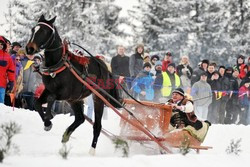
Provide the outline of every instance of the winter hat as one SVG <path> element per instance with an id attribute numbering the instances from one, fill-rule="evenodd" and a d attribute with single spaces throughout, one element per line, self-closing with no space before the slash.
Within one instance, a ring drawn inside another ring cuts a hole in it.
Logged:
<path id="1" fill-rule="evenodd" d="M 12 45 L 12 49 L 16 46 L 22 47 L 20 43 L 16 42 L 13 42 Z"/>
<path id="2" fill-rule="evenodd" d="M 205 63 L 209 65 L 209 60 L 205 59 L 203 61 L 202 59 L 202 64 Z"/>
<path id="3" fill-rule="evenodd" d="M 153 55 L 150 60 L 152 61 L 152 60 L 156 58 L 158 60 L 156 61 L 160 60 L 159 56 L 157 55 Z"/>
<path id="4" fill-rule="evenodd" d="M 155 66 L 155 67 L 160 66 L 162 66 L 162 62 L 160 61 L 156 61 Z"/>
<path id="5" fill-rule="evenodd" d="M 151 64 L 148 62 L 146 62 L 145 64 L 144 62 L 143 69 L 146 67 L 150 67 L 151 69 Z"/>
<path id="6" fill-rule="evenodd" d="M 177 88 L 171 93 L 174 94 L 172 93 L 177 93 L 184 97 L 185 95 L 184 90 L 181 88 Z"/>
<path id="7" fill-rule="evenodd" d="M 167 66 L 167 67 L 171 66 L 175 68 L 175 66 L 176 68 L 175 63 L 169 63 Z"/>
<path id="8" fill-rule="evenodd" d="M 144 60 L 150 57 L 148 56 L 150 55 L 145 55 L 143 58 Z"/>

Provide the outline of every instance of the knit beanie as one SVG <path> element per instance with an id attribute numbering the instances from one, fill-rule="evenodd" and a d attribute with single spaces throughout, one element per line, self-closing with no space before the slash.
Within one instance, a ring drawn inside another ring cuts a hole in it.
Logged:
<path id="1" fill-rule="evenodd" d="M 181 95 L 181 96 L 185 96 L 184 90 L 181 88 L 177 88 L 171 93 L 174 94 L 172 93 L 177 93 Z"/>
<path id="2" fill-rule="evenodd" d="M 143 69 L 146 67 L 150 67 L 151 69 L 151 64 L 148 62 L 147 62 L 143 65 Z"/>

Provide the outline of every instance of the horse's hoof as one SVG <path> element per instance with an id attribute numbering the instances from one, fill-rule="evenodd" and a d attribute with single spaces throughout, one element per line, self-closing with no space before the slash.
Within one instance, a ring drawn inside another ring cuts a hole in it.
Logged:
<path id="1" fill-rule="evenodd" d="M 61 142 L 64 143 L 68 142 L 71 134 L 72 134 L 72 132 L 68 133 L 67 131 L 67 129 L 63 135 L 62 140 Z"/>
<path id="2" fill-rule="evenodd" d="M 89 151 L 89 153 L 91 156 L 95 156 L 96 153 L 95 148 L 91 147 Z"/>
<path id="3" fill-rule="evenodd" d="M 44 130 L 46 131 L 50 131 L 52 129 L 53 123 L 52 125 L 51 121 L 47 122 L 45 122 L 44 125 Z"/>

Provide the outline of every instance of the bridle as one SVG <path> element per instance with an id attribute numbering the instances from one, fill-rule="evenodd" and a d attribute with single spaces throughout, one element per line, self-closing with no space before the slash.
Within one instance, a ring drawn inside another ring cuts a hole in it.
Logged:
<path id="1" fill-rule="evenodd" d="M 59 47 L 51 49 L 48 49 L 53 43 L 55 40 L 55 29 L 54 25 L 52 26 L 51 26 L 48 24 L 44 22 L 38 22 L 37 26 L 38 25 L 44 25 L 51 29 L 52 31 L 51 35 L 50 36 L 46 42 L 39 47 L 39 49 L 46 49 L 46 51 L 54 51 L 58 49 L 63 47 L 63 45 L 62 43 Z"/>

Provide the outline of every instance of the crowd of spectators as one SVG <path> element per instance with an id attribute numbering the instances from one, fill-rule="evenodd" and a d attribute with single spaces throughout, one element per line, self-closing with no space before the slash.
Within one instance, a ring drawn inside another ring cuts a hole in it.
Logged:
<path id="1" fill-rule="evenodd" d="M 194 101 L 195 113 L 200 120 L 208 120 L 212 123 L 219 124 L 250 124 L 250 57 L 246 57 L 242 55 L 238 55 L 235 64 L 226 67 L 224 64 L 218 64 L 212 60 L 202 59 L 199 64 L 192 66 L 189 61 L 189 57 L 185 55 L 180 58 L 179 62 L 174 62 L 172 53 L 167 51 L 162 60 L 159 55 L 151 55 L 144 51 L 144 46 L 141 44 L 135 47 L 135 53 L 130 56 L 125 55 L 125 46 L 118 46 L 117 54 L 111 61 L 112 73 L 116 75 L 116 77 L 122 78 L 127 85 L 129 92 L 138 100 L 142 100 L 151 101 L 159 103 L 166 103 L 171 97 L 173 89 L 180 88 L 186 91 L 186 96 L 190 98 Z M 130 73 L 125 75 L 124 72 L 129 70 Z M 122 54 L 118 51 L 122 48 Z"/>
<path id="2" fill-rule="evenodd" d="M 178 62 L 174 62 L 172 52 L 166 52 L 162 59 L 159 55 L 152 55 L 144 50 L 144 45 L 140 44 L 135 47 L 135 52 L 130 56 L 126 55 L 125 47 L 121 45 L 117 47 L 117 55 L 113 56 L 109 65 L 104 56 L 98 55 L 97 57 L 105 61 L 113 75 L 119 80 L 131 95 L 138 100 L 145 101 L 151 101 L 159 103 L 166 103 L 171 97 L 172 91 L 178 88 L 182 88 L 185 92 L 187 97 L 194 100 L 195 113 L 199 119 L 208 120 L 212 123 L 219 124 L 250 124 L 250 56 L 246 57 L 242 55 L 238 55 L 235 63 L 230 66 L 226 66 L 222 64 L 218 64 L 212 60 L 202 59 L 199 64 L 194 66 L 190 64 L 188 55 L 181 56 Z M 4 103 L 7 105 L 12 105 L 30 110 L 34 110 L 34 101 L 38 96 L 39 89 L 43 90 L 42 78 L 40 74 L 36 72 L 36 67 L 40 65 L 43 59 L 42 55 L 38 54 L 32 55 L 27 55 L 21 44 L 17 42 L 12 43 L 4 37 L 0 35 L 0 103 Z M 93 97 L 89 95 L 88 100 L 91 105 L 87 115 L 92 118 L 93 102 Z M 54 110 L 62 107 L 54 105 Z M 122 91 L 123 97 L 128 98 Z"/>

